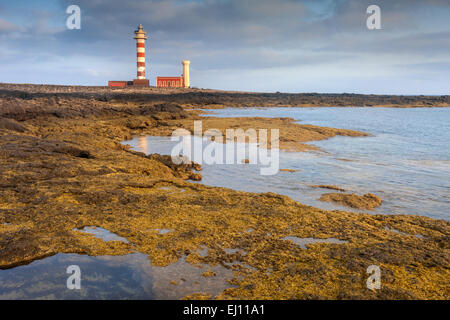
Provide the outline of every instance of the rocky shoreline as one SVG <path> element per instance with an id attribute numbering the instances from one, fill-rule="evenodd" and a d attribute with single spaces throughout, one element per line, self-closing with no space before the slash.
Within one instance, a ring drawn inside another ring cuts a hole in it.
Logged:
<path id="1" fill-rule="evenodd" d="M 187 109 L 217 105 L 262 106 L 309 103 L 306 96 L 281 95 L 279 101 L 265 94 L 212 92 L 196 89 L 161 92 L 154 88 L 146 90 L 115 90 L 99 87 L 62 87 L 1 84 L 0 90 L 0 268 L 7 269 L 60 253 L 74 253 L 92 255 L 121 255 L 137 252 L 147 254 L 153 265 L 166 266 L 183 257 L 191 264 L 220 265 L 233 271 L 230 287 L 215 298 L 222 299 L 449 299 L 450 260 L 449 256 L 450 222 L 412 215 L 374 215 L 316 209 L 274 193 L 257 194 L 210 187 L 188 181 L 202 179 L 195 164 L 176 166 L 165 156 L 144 154 L 132 151 L 119 142 L 137 135 L 170 135 L 175 128 L 189 128 L 200 115 Z M 366 135 L 360 132 L 295 124 L 290 119 L 268 119 L 260 118 L 230 119 L 202 118 L 205 130 L 212 127 L 222 130 L 228 127 L 280 128 L 280 140 L 287 150 L 293 146 L 306 150 L 305 142 L 324 139 L 341 134 L 353 136 Z M 404 97 L 397 106 L 449 104 L 450 97 Z M 101 227 L 125 238 L 128 242 L 102 240 L 78 230 L 89 226 Z M 366 287 L 367 269 L 371 265 L 379 265 L 382 273 L 382 289 L 373 291 Z M 343 243 L 314 243 L 302 248 L 285 237 L 329 239 L 336 238 Z M 205 257 L 197 251 L 207 246 L 209 252 Z M 212 298 L 199 291 L 193 298 Z M 159 234 L 155 229 L 171 229 L 171 233 Z"/>
<path id="2" fill-rule="evenodd" d="M 199 108 L 248 107 L 319 107 L 323 106 L 356 107 L 396 107 L 400 108 L 429 107 L 450 107 L 450 95 L 436 96 L 422 96 L 371 95 L 346 93 L 340 94 L 305 93 L 263 93 L 226 91 L 206 89 L 155 88 L 157 87 L 139 88 L 130 87 L 123 89 L 113 89 L 105 87 L 71 86 L 50 85 L 16 84 L 0 83 L 0 98 L 20 98 L 25 99 L 38 97 L 43 98 L 49 98 L 92 99 L 104 101 L 117 101 L 121 102 L 134 101 L 143 101 L 154 103 L 164 101 L 169 101 L 180 104 L 186 107 Z"/>

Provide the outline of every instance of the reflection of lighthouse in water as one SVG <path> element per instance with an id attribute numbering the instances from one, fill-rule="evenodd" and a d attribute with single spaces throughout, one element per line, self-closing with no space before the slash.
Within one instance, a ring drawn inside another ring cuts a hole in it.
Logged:
<path id="1" fill-rule="evenodd" d="M 149 152 L 148 148 L 147 137 L 145 136 L 139 136 L 138 139 L 138 146 L 141 152 L 148 154 Z"/>

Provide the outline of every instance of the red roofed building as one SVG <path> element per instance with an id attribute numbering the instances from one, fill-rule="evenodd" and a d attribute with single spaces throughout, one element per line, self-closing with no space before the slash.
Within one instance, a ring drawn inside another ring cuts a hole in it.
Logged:
<path id="1" fill-rule="evenodd" d="M 156 79 L 157 87 L 184 87 L 183 77 L 157 77 Z"/>
<path id="2" fill-rule="evenodd" d="M 108 86 L 111 87 L 122 87 L 122 88 L 127 86 L 127 81 L 108 81 Z"/>

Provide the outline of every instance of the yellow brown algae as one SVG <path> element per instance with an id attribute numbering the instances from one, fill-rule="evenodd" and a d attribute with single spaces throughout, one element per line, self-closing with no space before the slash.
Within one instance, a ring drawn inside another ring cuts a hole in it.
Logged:
<path id="1" fill-rule="evenodd" d="M 362 196 L 355 194 L 330 193 L 329 193 L 323 195 L 318 199 L 321 201 L 332 202 L 340 204 L 346 206 L 358 209 L 364 209 L 371 210 L 381 205 L 383 200 L 380 197 L 370 193 L 368 193 Z M 344 191 L 343 189 L 339 191 Z"/>
<path id="2" fill-rule="evenodd" d="M 216 276 L 216 273 L 211 270 L 208 270 L 206 271 L 202 274 L 204 277 L 211 277 Z"/>
<path id="3" fill-rule="evenodd" d="M 260 145 L 260 147 L 266 147 L 271 148 L 270 133 L 271 129 L 279 129 L 279 146 L 280 150 L 291 151 L 299 151 L 318 150 L 316 146 L 305 144 L 306 142 L 324 140 L 338 135 L 343 136 L 355 137 L 368 136 L 366 133 L 345 129 L 340 129 L 298 124 L 291 118 L 266 118 L 254 117 L 232 118 L 201 117 L 197 112 L 191 112 L 191 116 L 188 118 L 164 121 L 164 126 L 153 127 L 145 132 L 150 135 L 159 136 L 164 136 L 171 135 L 174 130 L 178 128 L 183 128 L 194 134 L 194 120 L 201 120 L 202 128 L 202 133 L 211 129 L 216 129 L 220 131 L 224 137 L 223 142 L 227 142 L 226 138 L 226 129 L 241 129 L 245 131 L 249 129 L 253 129 L 257 130 L 264 129 L 268 129 L 267 145 Z"/>
<path id="4" fill-rule="evenodd" d="M 190 295 L 189 295 L 183 298 L 182 300 L 209 300 L 211 299 L 211 295 L 207 294 L 199 293 L 195 293 Z"/>
<path id="5" fill-rule="evenodd" d="M 282 172 L 286 172 L 293 173 L 298 171 L 294 169 L 281 169 L 278 171 Z"/>
<path id="6" fill-rule="evenodd" d="M 168 163 L 168 158 L 157 155 L 149 156 L 129 150 L 119 142 L 134 135 L 163 132 L 167 135 L 179 125 L 188 127 L 189 115 L 173 105 L 145 104 L 127 101 L 123 102 L 65 96 L 60 98 L 36 97 L 29 94 L 24 98 L 14 98 L 15 110 L 10 106 L 0 108 L 1 115 L 16 120 L 22 127 L 10 126 L 10 122 L 0 128 L 0 268 L 9 268 L 59 253 L 75 253 L 93 255 L 122 255 L 137 252 L 146 253 L 154 266 L 166 266 L 182 259 L 193 265 L 207 264 L 212 268 L 219 266 L 231 270 L 230 288 L 223 291 L 217 298 L 222 299 L 449 299 L 449 221 L 410 215 L 373 215 L 323 210 L 303 205 L 287 197 L 271 193 L 259 194 L 210 187 L 189 182 L 195 165 L 180 167 Z M 130 241 L 105 241 L 79 230 L 87 226 L 98 226 Z M 374 264 L 381 267 L 382 288 L 373 292 L 366 287 L 367 267 Z M 322 239 L 335 238 L 347 242 L 339 244 L 327 243 L 310 244 L 306 250 L 283 238 L 287 236 Z M 271 128 L 272 119 L 225 120 L 221 129 L 232 123 L 240 127 Z M 211 298 L 207 293 L 197 293 L 186 298 L 204 299 Z M 223 119 L 209 119 L 205 128 L 217 126 Z M 207 255 L 198 252 L 208 247 Z M 299 135 L 299 142 L 309 141 Z M 172 232 L 160 234 L 162 228 Z M 403 232 L 393 232 L 385 227 Z M 291 120 L 275 120 L 287 123 Z"/>

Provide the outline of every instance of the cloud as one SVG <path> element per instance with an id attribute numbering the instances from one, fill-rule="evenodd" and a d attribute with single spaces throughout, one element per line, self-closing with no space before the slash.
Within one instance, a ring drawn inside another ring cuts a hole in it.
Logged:
<path id="1" fill-rule="evenodd" d="M 21 52 L 21 63 L 37 63 L 56 57 L 59 64 L 82 64 L 78 59 L 104 61 L 100 64 L 92 62 L 83 71 L 79 68 L 73 71 L 73 78 L 83 82 L 89 75 L 97 79 L 100 85 L 108 80 L 108 72 L 94 68 L 117 68 L 117 62 L 122 66 L 112 75 L 126 79 L 133 75 L 135 64 L 135 50 L 133 32 L 138 24 L 142 23 L 149 35 L 148 48 L 148 69 L 151 76 L 158 74 L 179 74 L 181 58 L 190 58 L 194 84 L 198 78 L 198 86 L 208 87 L 210 83 L 226 83 L 232 77 L 236 89 L 269 88 L 286 83 L 299 83 L 298 77 L 312 78 L 312 73 L 339 79 L 339 88 L 346 83 L 349 87 L 347 91 L 363 90 L 360 82 L 344 80 L 349 68 L 365 77 L 364 69 L 369 65 L 380 72 L 379 77 L 392 75 L 400 62 L 409 60 L 411 64 L 411 74 L 422 74 L 413 70 L 421 65 L 447 63 L 450 46 L 450 4 L 448 0 L 413 1 L 409 0 L 233 0 L 130 0 L 125 3 L 121 0 L 79 0 L 75 3 L 81 7 L 81 30 L 65 30 L 66 8 L 74 1 L 54 0 L 58 5 L 49 9 L 42 5 L 29 10 L 27 14 L 31 17 L 19 29 L 4 20 L 0 20 L 1 45 L 8 48 L 8 62 L 15 58 L 13 52 Z M 367 6 L 377 3 L 382 9 L 382 30 L 370 31 L 366 28 Z M 263 73 L 277 75 L 283 78 L 270 77 L 271 81 Z M 223 70 L 233 74 L 225 78 Z M 23 11 L 17 11 L 16 15 L 22 15 Z"/>
<path id="2" fill-rule="evenodd" d="M 9 22 L 5 20 L 0 18 L 0 34 L 8 32 L 13 30 L 17 27 L 16 26 Z"/>

